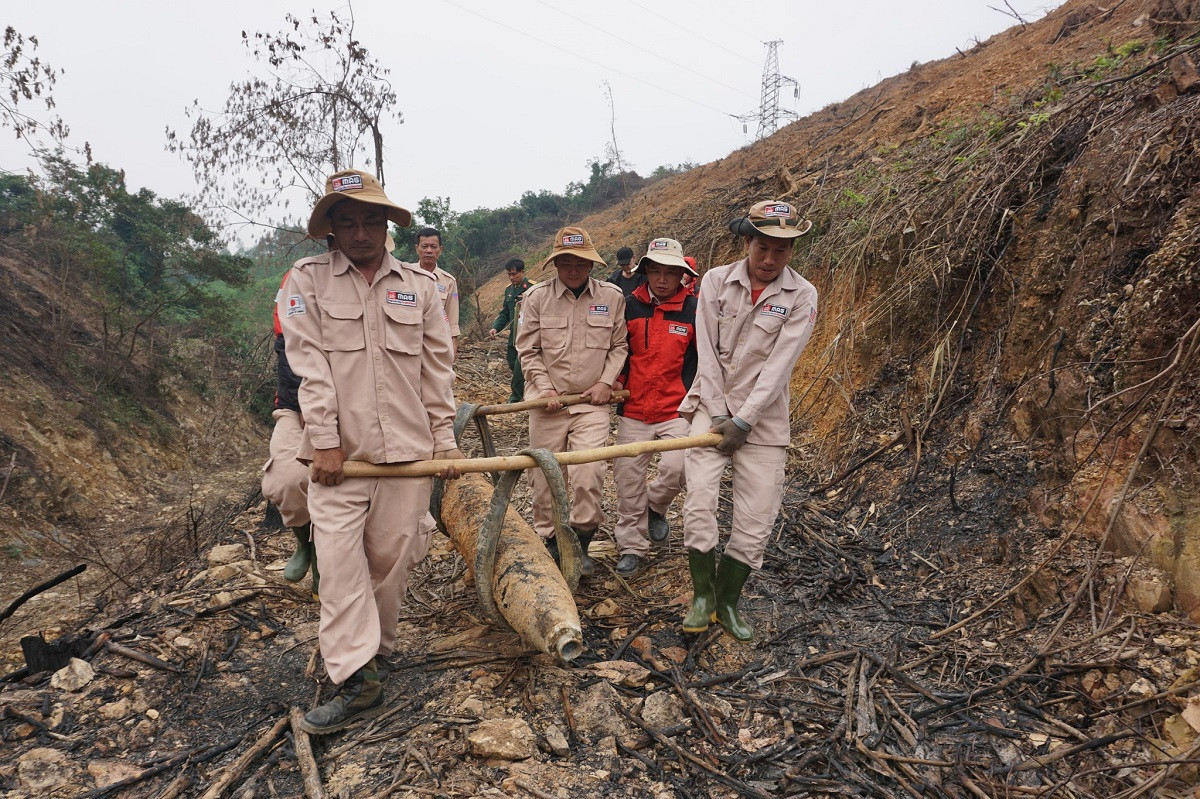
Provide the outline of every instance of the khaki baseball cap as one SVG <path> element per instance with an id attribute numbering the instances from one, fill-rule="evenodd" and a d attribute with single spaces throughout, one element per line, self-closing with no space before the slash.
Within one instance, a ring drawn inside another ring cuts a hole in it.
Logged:
<path id="1" fill-rule="evenodd" d="M 331 221 L 328 215 L 334 205 L 345 198 L 386 207 L 388 219 L 401 227 L 409 227 L 413 221 L 410 211 L 395 204 L 387 197 L 375 176 L 359 170 L 350 169 L 337 172 L 326 179 L 325 193 L 318 201 L 309 219 L 307 228 L 310 236 L 314 238 L 323 238 L 332 233 Z"/>
<path id="2" fill-rule="evenodd" d="M 543 263 L 543 266 L 550 264 L 558 255 L 571 254 L 601 264 L 605 263 L 604 258 L 595 250 L 588 232 L 580 227 L 569 226 L 559 230 L 555 237 L 552 251 Z"/>
<path id="3" fill-rule="evenodd" d="M 639 260 L 635 271 L 640 272 L 648 261 L 667 266 L 677 266 L 682 268 L 684 272 L 693 276 L 699 276 L 694 268 L 685 260 L 682 247 L 678 241 L 668 238 L 656 238 L 650 242 L 646 254 Z"/>
<path id="4" fill-rule="evenodd" d="M 747 220 L 756 229 L 759 234 L 771 237 L 790 239 L 804 235 L 812 228 L 812 222 L 800 218 L 795 206 L 781 201 L 769 200 L 757 203 L 751 207 Z"/>

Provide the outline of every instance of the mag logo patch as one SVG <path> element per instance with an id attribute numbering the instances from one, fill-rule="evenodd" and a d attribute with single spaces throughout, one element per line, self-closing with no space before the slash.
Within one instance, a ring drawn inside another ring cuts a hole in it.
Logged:
<path id="1" fill-rule="evenodd" d="M 790 205 L 781 203 L 764 208 L 763 213 L 766 218 L 778 217 L 788 217 L 793 213 Z"/>
<path id="2" fill-rule="evenodd" d="M 396 290 L 386 290 L 386 303 L 391 304 L 412 307 L 416 307 L 417 303 L 415 293 L 407 292 L 403 292 Z"/>
<path id="3" fill-rule="evenodd" d="M 331 184 L 333 191 L 338 192 L 353 190 L 361 190 L 363 187 L 363 181 L 361 176 L 357 175 L 351 175 L 332 179 Z"/>
<path id="4" fill-rule="evenodd" d="M 588 315 L 610 315 L 609 306 L 605 304 L 606 305 L 589 305 Z"/>
<path id="5" fill-rule="evenodd" d="M 574 234 L 570 235 L 562 236 L 562 246 L 565 247 L 584 246 L 584 236 L 581 234 Z"/>
<path id="6" fill-rule="evenodd" d="M 287 300 L 287 305 L 286 316 L 290 317 L 294 315 L 306 314 L 306 307 L 302 295 L 290 295 Z"/>
<path id="7" fill-rule="evenodd" d="M 689 329 L 686 325 L 670 324 L 668 328 L 668 333 L 687 337 L 689 333 Z"/>
<path id="8" fill-rule="evenodd" d="M 769 304 L 764 304 L 760 311 L 760 315 L 784 319 L 786 318 L 790 308 L 785 306 Z"/>
<path id="9" fill-rule="evenodd" d="M 669 243 L 664 240 L 656 240 L 651 242 L 650 248 L 654 250 L 658 250 L 660 249 L 664 250 L 669 248 Z"/>

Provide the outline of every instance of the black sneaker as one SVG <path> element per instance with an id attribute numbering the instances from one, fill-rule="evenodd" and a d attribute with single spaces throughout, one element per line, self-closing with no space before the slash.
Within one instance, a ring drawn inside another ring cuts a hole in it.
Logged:
<path id="1" fill-rule="evenodd" d="M 615 567 L 615 573 L 622 577 L 628 577 L 633 575 L 640 570 L 644 559 L 640 556 L 635 554 L 625 554 L 620 557 Z"/>
<path id="2" fill-rule="evenodd" d="M 657 512 L 652 509 L 648 509 L 648 532 L 651 542 L 660 543 L 664 541 L 669 537 L 670 529 L 669 524 L 664 515 Z"/>

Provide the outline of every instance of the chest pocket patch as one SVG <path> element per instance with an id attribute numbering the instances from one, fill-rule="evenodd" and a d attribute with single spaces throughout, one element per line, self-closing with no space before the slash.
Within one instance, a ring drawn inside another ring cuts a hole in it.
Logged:
<path id="1" fill-rule="evenodd" d="M 423 314 L 419 307 L 394 304 L 385 304 L 383 308 L 385 317 L 385 328 L 384 345 L 387 350 L 412 355 L 421 353 L 423 330 Z"/>
<path id="2" fill-rule="evenodd" d="M 321 307 L 322 317 L 322 341 L 324 350 L 330 352 L 345 352 L 365 349 L 365 339 L 362 320 L 363 308 L 359 303 L 327 303 Z"/>

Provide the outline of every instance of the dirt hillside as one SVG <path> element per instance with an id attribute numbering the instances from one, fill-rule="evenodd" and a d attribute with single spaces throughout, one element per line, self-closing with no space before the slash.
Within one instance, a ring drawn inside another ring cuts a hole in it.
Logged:
<path id="1" fill-rule="evenodd" d="M 486 626 L 464 563 L 441 538 L 415 574 L 386 683 L 388 713 L 305 747 L 287 731 L 287 713 L 328 696 L 315 644 L 318 613 L 307 588 L 280 578 L 290 541 L 259 502 L 210 517 L 219 544 L 60 625 L 82 657 L 69 673 L 18 674 L 0 683 L 0 790 L 17 797 L 99 796 L 646 797 L 1195 797 L 1200 740 L 1200 643 L 1188 588 L 1197 549 L 1197 270 L 1200 80 L 1191 57 L 1200 49 L 1200 4 L 1186 0 L 1117 0 L 1107 6 L 1071 1 L 1036 25 L 1018 26 L 958 56 L 918 66 L 723 159 L 668 180 L 584 223 L 607 254 L 669 234 L 709 267 L 739 257 L 725 222 L 766 196 L 795 201 L 816 223 L 792 262 L 822 293 L 818 330 L 793 379 L 792 480 L 765 565 L 748 586 L 744 605 L 759 634 L 745 646 L 720 633 L 684 636 L 677 627 L 690 592 L 676 504 L 671 536 L 632 580 L 614 575 L 615 548 L 605 536 L 593 548 L 599 572 L 577 591 L 587 652 L 567 667 Z M 501 401 L 508 390 L 501 343 L 463 343 L 457 369 L 460 400 Z M 524 419 L 504 416 L 494 423 L 498 450 L 523 446 Z M 195 484 L 255 487 L 250 474 Z M 162 406 L 179 415 L 191 396 L 182 392 Z M 513 506 L 528 517 L 529 492 L 518 489 Z"/>
<path id="2" fill-rule="evenodd" d="M 792 382 L 797 456 L 811 480 L 825 484 L 867 456 L 886 464 L 850 478 L 872 501 L 886 501 L 919 470 L 936 470 L 945 490 L 978 453 L 1004 439 L 1027 450 L 1030 464 L 1029 494 L 1012 498 L 1048 529 L 1069 528 L 1082 515 L 1084 532 L 1123 552 L 1136 554 L 1174 588 L 1175 605 L 1200 621 L 1200 498 L 1197 494 L 1195 360 L 1184 359 L 1197 336 L 1200 262 L 1197 129 L 1200 83 L 1194 61 L 1197 3 L 1184 0 L 1130 0 L 1106 5 L 1070 1 L 1034 25 L 1018 25 L 961 54 L 913 67 L 729 156 L 654 185 L 628 202 L 581 221 L 607 256 L 624 244 L 639 250 L 654 236 L 674 236 L 706 268 L 742 257 L 725 224 L 760 199 L 791 200 L 816 223 L 798 250 L 792 264 L 821 291 L 820 321 Z M 1113 505 L 1130 471 L 1147 484 Z M 1135 470 L 1133 457 L 1148 439 L 1152 444 Z M 484 296 L 499 297 L 502 275 Z M 1169 402 L 1163 402 L 1171 379 L 1178 381 Z"/>

